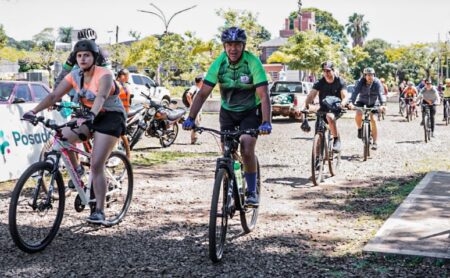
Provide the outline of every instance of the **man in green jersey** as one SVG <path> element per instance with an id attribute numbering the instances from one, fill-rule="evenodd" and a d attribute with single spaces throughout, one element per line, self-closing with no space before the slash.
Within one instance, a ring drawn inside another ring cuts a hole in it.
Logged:
<path id="1" fill-rule="evenodd" d="M 216 84 L 219 84 L 221 96 L 220 123 L 221 131 L 240 129 L 259 129 L 260 134 L 271 134 L 271 110 L 268 89 L 268 82 L 265 71 L 260 61 L 256 56 L 245 50 L 246 38 L 245 30 L 235 27 L 231 27 L 223 31 L 221 38 L 224 47 L 224 51 L 213 63 L 210 67 L 201 88 L 193 102 L 189 116 L 183 125 L 184 129 L 189 130 L 195 128 L 195 119 L 199 111 Z M 257 208 L 259 201 L 256 191 L 256 178 L 257 166 L 255 152 L 256 138 L 246 135 L 241 136 L 241 153 L 244 164 L 244 175 L 248 186 L 246 204 Z"/>

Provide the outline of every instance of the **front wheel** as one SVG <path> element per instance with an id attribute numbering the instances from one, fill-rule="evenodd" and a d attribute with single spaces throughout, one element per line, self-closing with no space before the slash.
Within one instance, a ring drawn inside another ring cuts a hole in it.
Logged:
<path id="1" fill-rule="evenodd" d="M 370 155 L 370 128 L 369 124 L 365 123 L 363 125 L 363 145 L 364 150 L 363 151 L 363 155 L 364 161 L 366 161 Z"/>
<path id="2" fill-rule="evenodd" d="M 243 208 L 240 213 L 240 219 L 242 227 L 245 233 L 249 233 L 255 228 L 256 224 L 258 218 L 259 206 L 256 208 Z M 256 179 L 257 185 L 256 189 L 259 200 L 261 200 L 261 186 L 260 167 L 258 159 L 257 161 L 257 175 Z M 242 180 L 245 182 L 245 179 Z"/>
<path id="3" fill-rule="evenodd" d="M 341 153 L 339 152 L 335 152 L 332 150 L 332 146 L 331 137 L 329 138 L 328 149 L 328 159 L 327 157 L 329 169 L 331 176 L 335 176 L 338 173 L 341 160 Z"/>
<path id="4" fill-rule="evenodd" d="M 63 216 L 65 202 L 64 187 L 64 183 L 62 177 L 58 171 L 52 175 L 53 164 L 46 162 L 37 162 L 29 167 L 21 176 L 18 180 L 11 196 L 9 211 L 9 229 L 14 243 L 23 251 L 29 253 L 33 253 L 41 251 L 47 247 L 52 241 L 58 232 Z M 48 193 L 43 188 L 52 188 L 53 192 Z"/>
<path id="5" fill-rule="evenodd" d="M 215 180 L 212 199 L 211 206 L 209 224 L 209 257 L 214 262 L 219 262 L 222 258 L 226 238 L 228 219 L 228 212 L 227 207 L 229 200 L 227 195 L 228 189 L 231 185 L 231 178 L 227 170 L 222 168 L 217 173 Z"/>
<path id="6" fill-rule="evenodd" d="M 105 210 L 106 222 L 111 225 L 115 225 L 121 221 L 125 215 L 131 203 L 133 190 L 133 173 L 131 164 L 127 158 L 122 152 L 116 151 L 112 152 L 105 165 L 105 173 L 107 184 L 107 190 L 105 204 Z"/>
<path id="7" fill-rule="evenodd" d="M 323 182 L 324 176 L 324 172 L 323 174 L 325 160 L 324 157 L 325 146 L 324 145 L 325 141 L 323 138 L 324 134 L 320 132 L 314 136 L 311 163 L 311 171 L 312 175 L 311 179 L 314 185 L 317 186 L 322 182 Z"/>

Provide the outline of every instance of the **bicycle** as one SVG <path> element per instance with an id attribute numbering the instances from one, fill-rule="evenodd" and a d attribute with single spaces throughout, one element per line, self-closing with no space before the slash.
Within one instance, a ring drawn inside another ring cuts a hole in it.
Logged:
<path id="1" fill-rule="evenodd" d="M 424 134 L 425 142 L 427 143 L 431 140 L 431 136 L 432 132 L 431 129 L 431 115 L 430 108 L 434 105 L 430 105 L 422 103 L 423 113 L 423 120 Z"/>
<path id="2" fill-rule="evenodd" d="M 443 98 L 444 108 L 444 119 L 446 126 L 450 123 L 450 97 L 445 97 Z"/>
<path id="3" fill-rule="evenodd" d="M 324 181 L 324 172 L 325 162 L 328 161 L 328 165 L 329 171 L 331 176 L 335 176 L 338 172 L 341 160 L 341 152 L 334 152 L 332 148 L 333 146 L 333 137 L 326 122 L 326 116 L 327 112 L 318 111 L 316 114 L 315 133 L 313 141 L 312 153 L 311 160 L 311 172 L 312 174 L 311 179 L 314 185 L 317 186 Z M 305 109 L 302 113 L 309 114 L 307 113 L 311 113 Z M 345 110 L 341 110 L 341 114 L 345 113 Z"/>
<path id="4" fill-rule="evenodd" d="M 416 112 L 414 106 L 411 104 L 414 102 L 414 98 L 409 97 L 405 99 L 406 105 L 406 109 L 405 107 L 407 121 L 409 122 L 413 120 L 413 116 L 414 118 L 416 116 Z"/>
<path id="5" fill-rule="evenodd" d="M 365 104 L 364 107 L 355 107 L 355 109 L 360 111 L 364 114 L 363 121 L 362 131 L 363 151 L 363 160 L 366 161 L 370 155 L 370 147 L 372 136 L 372 132 L 370 118 L 370 114 L 373 113 L 377 113 L 378 111 L 378 107 L 368 108 Z"/>
<path id="6" fill-rule="evenodd" d="M 241 225 L 245 233 L 249 233 L 255 228 L 258 216 L 259 207 L 250 207 L 245 204 L 246 183 L 243 174 L 243 166 L 241 157 L 237 152 L 240 142 L 240 136 L 245 134 L 255 136 L 260 132 L 253 129 L 233 131 L 220 131 L 213 129 L 202 127 L 196 127 L 195 131 L 200 133 L 207 132 L 224 137 L 223 147 L 223 156 L 217 159 L 216 165 L 214 186 L 212 198 L 209 222 L 209 257 L 214 262 L 218 262 L 222 259 L 226 238 L 228 223 L 228 218 L 232 219 L 236 212 L 239 212 Z M 257 193 L 259 197 L 261 193 L 261 188 L 260 169 L 258 159 L 257 162 Z M 238 165 L 237 172 L 241 172 L 239 177 L 235 170 L 235 165 Z"/>
<path id="7" fill-rule="evenodd" d="M 86 158 L 81 165 L 90 166 L 91 154 L 67 142 L 62 135 L 62 127 L 77 128 L 76 122 L 70 122 L 60 125 L 51 120 L 47 120 L 43 117 L 38 117 L 30 122 L 34 125 L 41 124 L 54 132 L 54 141 L 52 150 L 45 154 L 45 159 L 33 164 L 26 169 L 17 182 L 12 194 L 9 209 L 9 228 L 13 241 L 18 248 L 28 253 L 33 253 L 41 251 L 47 247 L 55 237 L 62 221 L 65 204 L 65 186 L 60 167 L 61 159 L 78 193 L 75 199 L 74 207 L 77 212 L 82 212 L 88 205 L 92 213 L 95 209 L 96 202 L 91 179 L 86 182 L 84 176 L 80 177 L 68 156 L 68 152 L 72 151 Z M 131 165 L 127 158 L 122 152 L 113 151 L 105 164 L 105 171 L 107 182 L 107 190 L 105 203 L 106 221 L 105 226 L 111 226 L 117 224 L 123 219 L 131 203 L 133 187 L 133 174 Z"/>

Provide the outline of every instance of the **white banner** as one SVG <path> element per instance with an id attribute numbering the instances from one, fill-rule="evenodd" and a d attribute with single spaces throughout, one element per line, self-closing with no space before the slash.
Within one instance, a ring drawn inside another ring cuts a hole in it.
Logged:
<path id="1" fill-rule="evenodd" d="M 0 181 L 4 181 L 18 178 L 29 165 L 39 160 L 39 156 L 43 146 L 53 135 L 41 125 L 34 126 L 27 122 L 19 120 L 23 114 L 36 106 L 36 103 L 27 104 L 9 104 L 0 105 Z M 56 111 L 45 111 L 38 114 L 47 118 L 56 120 L 59 124 L 67 121 Z"/>

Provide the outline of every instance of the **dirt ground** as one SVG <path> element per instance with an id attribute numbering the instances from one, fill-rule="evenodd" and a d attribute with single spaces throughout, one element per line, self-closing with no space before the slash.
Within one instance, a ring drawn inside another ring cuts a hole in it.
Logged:
<path id="1" fill-rule="evenodd" d="M 410 123 L 398 115 L 397 104 L 391 103 L 386 120 L 379 122 L 379 148 L 367 162 L 362 161 L 362 143 L 356 136 L 356 129 L 351 112 L 338 122 L 343 144 L 341 170 L 338 176 L 327 179 L 324 185 L 314 188 L 309 180 L 312 133 L 302 133 L 299 124 L 280 118 L 273 121 L 273 134 L 258 139 L 257 152 L 261 166 L 263 186 L 259 219 L 256 228 L 252 233 L 243 235 L 238 217 L 231 219 L 225 254 L 222 263 L 214 264 L 208 258 L 208 222 L 216 156 L 210 154 L 219 150 L 216 141 L 210 134 L 201 134 L 198 145 L 190 145 L 190 133 L 181 130 L 175 145 L 163 150 L 155 139 L 146 139 L 138 144 L 140 152 L 178 152 L 197 153 L 195 157 L 187 157 L 151 167 L 136 166 L 134 195 L 130 210 L 122 223 L 109 228 L 97 228 L 84 223 L 87 211 L 77 214 L 73 208 L 73 196 L 66 200 L 66 210 L 59 234 L 43 252 L 31 255 L 24 253 L 16 248 L 10 238 L 7 219 L 10 191 L 0 191 L 0 277 L 45 277 L 114 276 L 139 277 L 172 276 L 256 277 L 270 276 L 297 277 L 448 277 L 450 273 L 450 262 L 413 257 L 389 256 L 362 253 L 362 248 L 400 203 L 402 199 L 427 172 L 433 170 L 450 170 L 450 126 L 444 126 L 442 120 L 442 107 L 438 107 L 435 137 L 428 145 L 423 140 L 423 131 L 418 119 Z M 202 125 L 218 128 L 218 114 L 204 114 Z"/>

